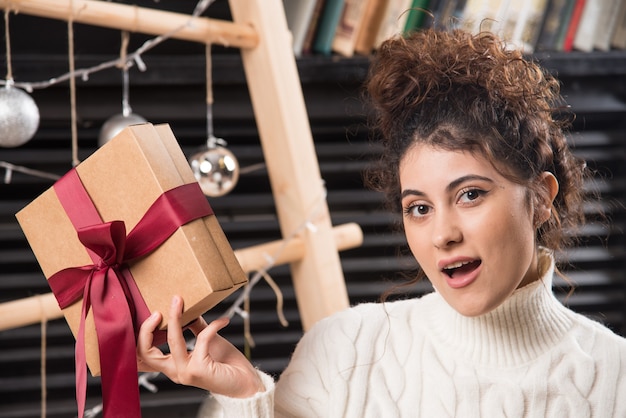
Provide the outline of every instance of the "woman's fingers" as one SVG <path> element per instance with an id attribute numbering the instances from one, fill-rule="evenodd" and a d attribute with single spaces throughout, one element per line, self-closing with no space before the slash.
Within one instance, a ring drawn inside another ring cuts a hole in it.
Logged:
<path id="1" fill-rule="evenodd" d="M 184 370 L 187 365 L 189 356 L 181 325 L 181 320 L 183 305 L 183 299 L 179 296 L 174 296 L 172 300 L 168 320 L 167 340 L 170 350 L 171 355 L 174 361 L 177 370 Z"/>
<path id="2" fill-rule="evenodd" d="M 190 324 L 186 327 L 189 329 L 193 332 L 193 334 L 197 336 L 199 333 L 207 327 L 207 324 L 203 317 L 200 316 Z"/>
<path id="3" fill-rule="evenodd" d="M 162 320 L 162 315 L 156 312 L 146 319 L 140 328 L 137 345 L 138 366 L 141 371 L 158 371 L 163 373 L 176 383 L 191 385 L 233 397 L 246 397 L 264 388 L 254 368 L 239 350 L 217 333 L 229 323 L 229 318 L 222 317 L 207 324 L 203 318 L 199 318 L 187 327 L 197 335 L 194 351 L 188 352 L 181 324 L 183 301 L 178 295 L 172 299 L 168 320 L 167 341 L 171 354 L 164 354 L 158 347 L 154 347 L 153 334 Z"/>
<path id="4" fill-rule="evenodd" d="M 153 343 L 153 333 L 156 329 L 159 323 L 161 322 L 162 316 L 159 312 L 153 312 L 143 323 L 140 328 L 138 339 L 138 347 L 149 349 Z"/>
<path id="5" fill-rule="evenodd" d="M 215 320 L 205 326 L 204 330 L 196 335 L 196 342 L 194 350 L 196 356 L 202 359 L 210 357 L 213 352 L 208 349 L 212 344 L 219 331 L 229 324 L 229 318 L 223 317 Z M 215 361 L 221 361 L 221 358 L 216 358 Z"/>
<path id="6" fill-rule="evenodd" d="M 162 315 L 158 312 L 154 312 L 151 316 L 146 319 L 140 328 L 137 341 L 137 361 L 139 371 L 161 371 L 160 366 L 163 360 L 166 356 L 156 347 L 153 346 L 153 332 L 156 330 L 162 319 Z"/>

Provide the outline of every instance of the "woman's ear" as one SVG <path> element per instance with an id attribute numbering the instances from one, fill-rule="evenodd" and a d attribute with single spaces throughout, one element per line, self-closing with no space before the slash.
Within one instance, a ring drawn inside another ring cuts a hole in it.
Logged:
<path id="1" fill-rule="evenodd" d="M 539 197 L 535 215 L 538 225 L 542 224 L 550 218 L 552 210 L 552 203 L 558 192 L 559 186 L 557 179 L 551 172 L 546 171 L 541 174 L 538 179 L 541 192 Z"/>

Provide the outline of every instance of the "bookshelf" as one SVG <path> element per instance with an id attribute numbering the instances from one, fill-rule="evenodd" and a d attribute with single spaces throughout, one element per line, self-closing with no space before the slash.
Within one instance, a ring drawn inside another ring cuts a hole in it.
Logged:
<path id="1" fill-rule="evenodd" d="M 566 52 L 539 52 L 532 54 L 535 58 L 551 71 L 555 72 L 559 77 L 583 77 L 618 76 L 626 74 L 626 51 L 620 50 L 615 50 L 606 52 L 601 51 L 585 52 L 578 51 Z"/>
<path id="2" fill-rule="evenodd" d="M 626 51 L 614 50 L 606 52 L 601 51 L 587 52 L 574 51 L 570 52 L 538 52 L 530 55 L 550 71 L 561 77 L 583 77 L 618 76 L 626 74 Z M 365 79 L 371 58 L 367 56 L 342 57 L 336 55 L 328 56 L 315 54 L 302 56 L 296 60 L 301 83 L 320 82 L 347 82 Z M 156 55 L 143 57 L 150 74 L 132 78 L 132 87 L 146 85 L 161 79 L 167 79 L 168 83 L 183 85 L 205 83 L 204 72 L 205 60 L 202 55 Z M 67 69 L 66 57 L 42 54 L 36 57 L 30 56 L 18 56 L 13 59 L 14 72 L 24 79 L 32 79 L 43 72 L 36 67 L 42 62 L 46 63 L 46 72 L 59 73 Z M 242 83 L 246 78 L 239 55 L 226 53 L 214 56 L 213 79 L 218 86 L 225 86 Z M 92 75 L 88 81 L 89 85 L 111 85 L 119 82 L 119 74 L 111 71 Z M 115 57 L 98 55 L 78 58 L 76 64 L 86 67 Z"/>

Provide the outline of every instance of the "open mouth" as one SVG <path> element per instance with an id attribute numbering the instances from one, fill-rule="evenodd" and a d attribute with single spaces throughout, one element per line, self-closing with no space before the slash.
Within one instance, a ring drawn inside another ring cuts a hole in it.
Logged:
<path id="1" fill-rule="evenodd" d="M 460 262 L 447 266 L 441 271 L 451 278 L 453 278 L 464 275 L 471 272 L 480 266 L 482 260 L 475 260 L 473 261 L 468 261 Z"/>

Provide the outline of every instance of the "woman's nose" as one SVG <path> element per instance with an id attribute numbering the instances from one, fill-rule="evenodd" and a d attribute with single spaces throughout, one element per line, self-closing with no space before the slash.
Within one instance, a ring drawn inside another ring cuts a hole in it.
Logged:
<path id="1" fill-rule="evenodd" d="M 432 239 L 435 247 L 440 249 L 445 248 L 462 241 L 463 237 L 461 229 L 458 221 L 454 215 L 447 212 L 440 212 L 435 215 Z"/>

